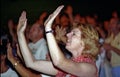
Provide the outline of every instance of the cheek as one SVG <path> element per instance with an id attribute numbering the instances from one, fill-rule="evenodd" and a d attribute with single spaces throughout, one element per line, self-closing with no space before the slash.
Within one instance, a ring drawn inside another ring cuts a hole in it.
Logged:
<path id="1" fill-rule="evenodd" d="M 72 42 L 72 46 L 75 48 L 79 47 L 80 45 L 80 40 L 76 39 L 75 38 Z"/>
<path id="2" fill-rule="evenodd" d="M 78 49 L 80 46 L 80 40 L 76 39 L 72 40 L 71 44 L 69 46 L 65 47 L 70 50 Z"/>

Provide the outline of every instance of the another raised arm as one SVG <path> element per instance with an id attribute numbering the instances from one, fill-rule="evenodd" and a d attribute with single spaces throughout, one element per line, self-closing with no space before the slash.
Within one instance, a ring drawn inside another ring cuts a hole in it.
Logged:
<path id="1" fill-rule="evenodd" d="M 17 28 L 18 41 L 20 46 L 21 52 L 23 56 L 26 66 L 40 72 L 52 75 L 56 75 L 57 72 L 54 68 L 51 62 L 49 61 L 36 61 L 32 55 L 29 49 L 26 41 L 25 36 L 24 34 L 27 22 L 26 13 L 27 12 L 23 11 L 19 19 L 19 22 Z"/>

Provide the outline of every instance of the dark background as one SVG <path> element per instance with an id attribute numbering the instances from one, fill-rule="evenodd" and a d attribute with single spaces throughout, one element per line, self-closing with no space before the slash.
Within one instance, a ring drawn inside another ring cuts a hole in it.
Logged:
<path id="1" fill-rule="evenodd" d="M 79 12 L 79 13 L 84 15 L 92 13 L 94 13 L 98 14 L 99 18 L 102 20 L 103 20 L 110 17 L 112 11 L 117 10 L 119 14 L 120 12 L 120 0 L 1 0 L 1 17 L 0 15 L 1 21 L 1 27 L 6 27 L 8 19 L 13 19 L 15 23 L 17 23 L 20 15 L 23 10 L 26 10 L 27 13 L 28 23 L 31 24 L 36 20 L 43 11 L 47 11 L 48 13 L 52 13 L 58 6 L 62 4 L 65 5 L 69 4 L 73 6 L 74 13 L 75 12 Z"/>

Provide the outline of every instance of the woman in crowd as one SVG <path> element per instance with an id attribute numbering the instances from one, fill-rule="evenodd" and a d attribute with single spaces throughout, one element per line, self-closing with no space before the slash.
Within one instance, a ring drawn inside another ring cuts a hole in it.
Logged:
<path id="1" fill-rule="evenodd" d="M 95 63 L 96 57 L 98 54 L 99 49 L 98 44 L 98 33 L 91 27 L 93 26 L 85 25 L 76 25 L 76 27 L 72 29 L 72 31 L 71 32 L 67 34 L 67 38 L 66 49 L 70 51 L 72 54 L 72 55 L 71 59 L 66 58 L 63 54 L 58 45 L 52 32 L 52 24 L 54 20 L 61 10 L 62 10 L 63 6 L 59 6 L 55 11 L 54 13 L 50 15 L 48 19 L 46 20 L 44 25 L 45 25 L 46 36 L 50 53 L 50 54 L 52 61 L 51 63 L 51 61 L 35 60 L 30 52 L 30 51 L 27 45 L 24 33 L 26 27 L 27 21 L 26 17 L 26 13 L 27 12 L 23 11 L 19 19 L 19 22 L 17 27 L 17 31 L 18 39 L 21 51 L 25 62 L 27 67 L 31 68 L 37 71 L 52 75 L 56 75 L 56 77 L 98 77 L 97 70 Z"/>

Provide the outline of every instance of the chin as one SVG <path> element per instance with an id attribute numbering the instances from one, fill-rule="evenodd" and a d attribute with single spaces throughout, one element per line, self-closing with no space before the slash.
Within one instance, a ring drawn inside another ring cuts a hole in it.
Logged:
<path id="1" fill-rule="evenodd" d="M 66 45 L 65 49 L 66 48 L 69 52 L 71 47 Z"/>
<path id="2" fill-rule="evenodd" d="M 67 49 L 70 47 L 67 45 L 64 47 Z"/>

